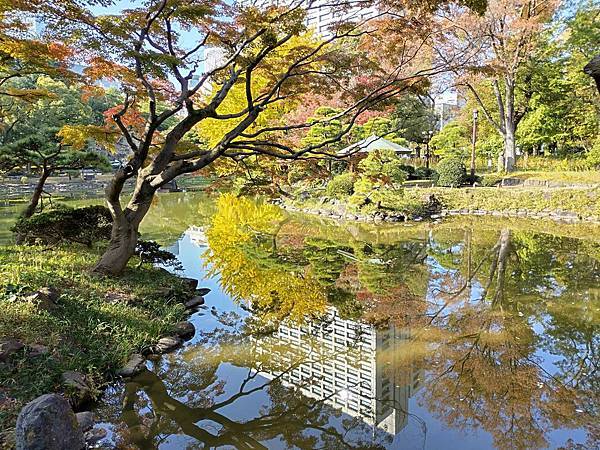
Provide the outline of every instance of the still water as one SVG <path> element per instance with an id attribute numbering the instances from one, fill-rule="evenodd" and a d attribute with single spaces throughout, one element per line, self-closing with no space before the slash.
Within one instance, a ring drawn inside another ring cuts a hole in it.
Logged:
<path id="1" fill-rule="evenodd" d="M 379 226 L 351 223 L 339 224 L 287 213 L 273 206 L 227 196 L 212 202 L 196 194 L 160 195 L 142 229 L 146 238 L 155 238 L 179 257 L 185 273 L 211 289 L 204 307 L 191 318 L 198 331 L 180 352 L 149 362 L 148 370 L 130 382 L 110 388 L 97 411 L 110 440 L 120 448 L 198 449 L 203 448 L 252 449 L 477 449 L 598 448 L 600 440 L 599 412 L 600 240 L 598 229 L 534 222 L 470 219 L 433 224 Z"/>

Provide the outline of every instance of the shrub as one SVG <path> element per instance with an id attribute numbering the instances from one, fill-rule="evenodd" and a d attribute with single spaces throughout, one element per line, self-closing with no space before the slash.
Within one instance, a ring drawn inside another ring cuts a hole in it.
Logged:
<path id="1" fill-rule="evenodd" d="M 459 158 L 453 157 L 441 159 L 437 166 L 438 177 L 437 184 L 438 186 L 453 187 L 459 187 L 465 182 L 466 176 L 466 169 L 464 163 Z"/>
<path id="2" fill-rule="evenodd" d="M 79 243 L 91 246 L 93 242 L 100 240 L 108 240 L 111 234 L 112 218 L 108 209 L 103 206 L 92 206 L 74 209 L 62 206 L 49 211 L 40 213 L 28 218 L 22 218 L 10 229 L 16 234 L 17 242 L 24 244 L 38 244 L 53 245 L 62 242 L 70 242 Z"/>
<path id="3" fill-rule="evenodd" d="M 378 193 L 377 191 L 379 187 L 375 185 L 372 181 L 365 177 L 361 177 L 354 183 L 353 190 L 353 195 L 349 198 L 349 205 L 359 208 L 378 200 Z"/>
<path id="4" fill-rule="evenodd" d="M 414 172 L 413 177 L 414 175 L 414 179 L 428 179 L 437 180 L 438 174 L 435 170 L 430 168 L 424 167 L 417 167 Z"/>
<path id="5" fill-rule="evenodd" d="M 587 153 L 586 160 L 588 167 L 592 168 L 596 168 L 600 167 L 600 137 L 598 137 L 590 151 Z"/>
<path id="6" fill-rule="evenodd" d="M 484 174 L 480 179 L 480 184 L 485 187 L 492 187 L 498 185 L 502 179 L 504 175 L 502 174 L 492 173 L 488 173 L 490 174 Z"/>
<path id="7" fill-rule="evenodd" d="M 292 166 L 288 172 L 287 177 L 288 184 L 293 185 L 307 178 L 308 174 L 309 175 L 307 171 L 297 167 L 293 166 Z"/>
<path id="8" fill-rule="evenodd" d="M 401 158 L 392 150 L 376 150 L 369 153 L 367 157 L 359 163 L 358 167 L 363 175 L 375 181 L 380 181 L 386 184 L 402 184 L 408 177 L 407 172 L 403 170 L 404 165 Z"/>
<path id="9" fill-rule="evenodd" d="M 344 173 L 334 177 L 327 185 L 326 194 L 331 197 L 340 198 L 350 195 L 352 195 L 353 191 L 354 183 L 354 175 L 351 173 Z"/>
<path id="10" fill-rule="evenodd" d="M 406 172 L 408 180 L 409 179 L 416 179 L 414 178 L 415 176 L 416 168 L 413 166 L 405 164 L 400 164 L 400 166 L 399 166 L 402 171 Z"/>

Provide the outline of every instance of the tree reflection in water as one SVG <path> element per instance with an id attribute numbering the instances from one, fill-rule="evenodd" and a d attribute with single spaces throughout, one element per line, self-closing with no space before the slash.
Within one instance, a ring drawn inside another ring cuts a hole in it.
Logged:
<path id="1" fill-rule="evenodd" d="M 372 389 L 377 411 L 383 410 L 383 379 L 398 388 L 391 397 L 395 408 L 419 425 L 418 446 L 427 446 L 427 422 L 437 420 L 468 435 L 477 428 L 489 434 L 495 448 L 596 448 L 600 443 L 599 415 L 600 244 L 597 240 L 563 237 L 485 221 L 457 222 L 409 228 L 372 228 L 351 224 L 343 228 L 315 220 L 289 218 L 273 207 L 229 197 L 220 200 L 207 232 L 210 248 L 204 259 L 220 280 L 223 291 L 252 314 L 244 318 L 228 312 L 218 316 L 222 326 L 204 333 L 196 345 L 126 385 L 123 439 L 142 448 L 155 448 L 161 441 L 181 432 L 194 437 L 199 443 L 187 442 L 188 448 L 224 445 L 240 448 L 290 447 L 311 448 L 386 448 L 404 424 L 389 434 L 363 414 L 345 415 L 331 396 L 313 394 L 324 385 L 322 378 L 312 376 L 293 383 L 288 375 L 300 370 L 301 365 L 321 368 L 319 360 L 333 360 L 324 331 L 337 326 L 328 319 L 334 310 L 337 322 L 372 330 L 375 381 L 382 386 Z M 351 355 L 365 345 L 344 348 L 346 363 L 359 367 L 361 359 Z M 420 417 L 409 415 L 408 398 L 412 395 L 422 407 Z M 248 377 L 238 379 L 220 371 L 233 366 Z M 295 346 L 291 334 L 298 333 L 307 341 Z M 418 392 L 404 387 L 413 386 L 418 378 Z"/>
<path id="2" fill-rule="evenodd" d="M 228 446 L 238 449 L 266 449 L 273 438 L 287 447 L 310 449 L 338 449 L 342 448 L 381 449 L 391 440 L 389 435 L 366 424 L 357 418 L 341 417 L 340 413 L 327 404 L 333 394 L 317 399 L 305 396 L 300 391 L 302 384 L 293 389 L 282 382 L 285 375 L 301 366 L 313 364 L 337 356 L 333 353 L 315 355 L 304 346 L 300 348 L 285 348 L 278 342 L 257 340 L 248 333 L 257 327 L 255 317 L 248 326 L 245 319 L 230 314 L 219 317 L 223 326 L 209 332 L 201 333 L 200 342 L 202 346 L 188 348 L 180 358 L 172 358 L 168 364 L 158 365 L 151 371 L 145 371 L 125 385 L 121 416 L 119 421 L 124 425 L 120 431 L 119 446 L 126 447 L 132 444 L 142 449 L 157 448 L 174 435 L 182 433 L 194 440 L 185 444 L 185 448 L 198 448 Z M 226 379 L 217 373 L 220 363 L 246 368 L 243 377 Z M 232 419 L 232 408 L 244 408 L 245 398 L 254 397 L 255 408 L 242 419 Z M 275 359 L 270 354 L 286 351 L 289 363 Z M 277 374 L 270 378 L 264 377 L 266 373 Z M 305 379 L 305 384 L 319 382 Z"/>

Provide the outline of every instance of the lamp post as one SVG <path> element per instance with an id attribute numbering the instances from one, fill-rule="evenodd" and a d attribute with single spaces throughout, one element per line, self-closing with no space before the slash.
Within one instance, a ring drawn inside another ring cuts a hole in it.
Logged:
<path id="1" fill-rule="evenodd" d="M 474 108 L 472 118 L 473 118 L 472 133 L 472 145 L 471 152 L 470 171 L 471 179 L 473 179 L 475 175 L 475 162 L 476 150 L 477 130 L 478 110 Z"/>

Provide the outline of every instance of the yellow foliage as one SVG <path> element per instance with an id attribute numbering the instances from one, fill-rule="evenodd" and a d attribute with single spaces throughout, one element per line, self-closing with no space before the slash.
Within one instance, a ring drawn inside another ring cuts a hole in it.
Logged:
<path id="1" fill-rule="evenodd" d="M 316 40 L 312 33 L 308 32 L 302 35 L 295 37 L 272 53 L 252 72 L 251 85 L 252 97 L 256 99 L 268 92 L 274 87 L 285 71 L 289 70 L 290 60 L 296 60 L 310 51 L 314 51 Z M 293 84 L 294 94 L 283 100 L 268 104 L 248 130 L 250 132 L 269 126 L 282 125 L 282 121 L 285 115 L 298 107 L 300 100 L 298 94 L 305 88 L 300 76 L 296 76 Z M 223 136 L 238 124 L 243 117 L 242 118 L 220 119 L 205 119 L 196 126 L 196 132 L 211 148 L 220 142 Z M 247 107 L 246 88 L 246 77 L 241 77 L 231 89 L 225 99 L 217 109 L 217 113 L 222 115 L 239 113 Z M 210 97 L 218 91 L 219 87 L 218 83 L 213 83 L 208 97 L 205 101 L 210 101 Z M 287 94 L 288 84 L 284 83 L 280 88 L 279 95 L 283 96 Z M 302 65 L 302 71 L 305 72 L 312 68 L 316 68 L 317 63 Z"/>
<path id="2" fill-rule="evenodd" d="M 319 283 L 310 273 L 300 270 L 294 272 L 278 264 L 264 264 L 260 259 L 252 257 L 253 241 L 257 236 L 273 234 L 283 217 L 278 207 L 266 204 L 259 204 L 245 198 L 238 198 L 231 194 L 223 194 L 217 202 L 217 210 L 207 234 L 210 249 L 207 255 L 207 264 L 211 266 L 212 274 L 220 274 L 223 291 L 238 301 L 247 300 L 260 317 L 267 323 L 289 320 L 301 323 L 307 315 L 324 313 L 326 305 L 326 299 Z"/>
<path id="3" fill-rule="evenodd" d="M 115 150 L 114 146 L 118 137 L 117 133 L 108 132 L 106 128 L 104 127 L 92 125 L 64 125 L 56 135 L 61 139 L 61 143 L 70 147 L 75 150 L 81 150 L 86 147 L 88 141 L 91 139 L 104 146 L 111 151 Z"/>

